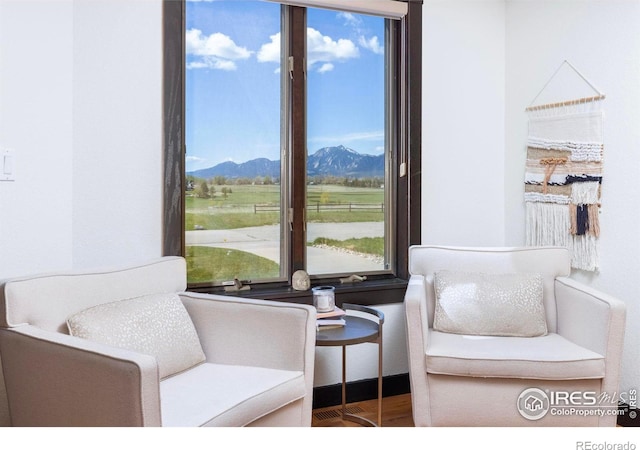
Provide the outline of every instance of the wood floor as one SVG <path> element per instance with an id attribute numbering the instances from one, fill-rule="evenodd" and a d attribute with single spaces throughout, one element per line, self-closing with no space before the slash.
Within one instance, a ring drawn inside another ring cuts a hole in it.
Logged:
<path id="1" fill-rule="evenodd" d="M 382 417 L 382 427 L 413 427 L 410 393 L 401 395 L 388 397 L 383 398 Z M 341 405 L 329 407 L 314 409 L 312 417 L 312 427 L 358 427 L 362 425 L 347 421 L 341 419 Z M 377 400 L 367 401 L 347 404 L 347 413 L 358 415 L 375 422 L 377 421 Z"/>
<path id="2" fill-rule="evenodd" d="M 412 414 L 411 399 L 410 394 L 404 394 L 402 395 L 394 396 L 383 398 L 382 417 L 382 427 L 413 427 L 414 425 Z M 314 409 L 312 416 L 312 427 L 360 427 L 361 425 L 350 421 L 346 421 L 341 418 L 341 405 L 329 407 Z M 367 401 L 352 403 L 347 405 L 347 413 L 358 415 L 375 422 L 377 421 L 377 400 L 371 400 Z"/>

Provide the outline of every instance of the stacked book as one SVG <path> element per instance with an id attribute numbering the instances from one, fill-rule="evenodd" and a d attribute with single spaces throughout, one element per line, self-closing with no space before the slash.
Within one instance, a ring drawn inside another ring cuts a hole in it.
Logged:
<path id="1" fill-rule="evenodd" d="M 333 311 L 320 313 L 321 312 L 317 313 L 317 327 L 318 331 L 330 329 L 335 328 L 344 327 L 346 323 L 344 317 L 346 314 L 346 312 L 340 308 L 336 307 Z"/>

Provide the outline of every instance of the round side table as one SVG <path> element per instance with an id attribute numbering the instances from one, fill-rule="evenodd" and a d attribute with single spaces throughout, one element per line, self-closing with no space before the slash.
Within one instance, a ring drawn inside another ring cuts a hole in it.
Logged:
<path id="1" fill-rule="evenodd" d="M 366 306 L 344 303 L 341 308 L 347 312 L 344 327 L 319 330 L 316 335 L 316 346 L 342 346 L 342 418 L 366 426 L 382 426 L 382 331 L 384 320 L 384 314 L 376 309 Z M 355 415 L 346 412 L 346 346 L 368 342 L 378 344 L 378 411 L 377 424 L 371 420 Z M 348 311 L 358 311 L 372 317 L 351 315 Z"/>

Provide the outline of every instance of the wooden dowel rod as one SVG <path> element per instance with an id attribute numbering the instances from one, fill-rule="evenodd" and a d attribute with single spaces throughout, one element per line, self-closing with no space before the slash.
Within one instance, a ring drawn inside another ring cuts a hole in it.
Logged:
<path id="1" fill-rule="evenodd" d="M 555 108 L 560 107 L 592 102 L 601 100 L 605 98 L 605 95 L 597 95 L 599 96 L 588 97 L 572 100 L 562 102 L 546 104 L 534 106 L 527 107 L 525 111 L 534 111 L 538 110 Z"/>

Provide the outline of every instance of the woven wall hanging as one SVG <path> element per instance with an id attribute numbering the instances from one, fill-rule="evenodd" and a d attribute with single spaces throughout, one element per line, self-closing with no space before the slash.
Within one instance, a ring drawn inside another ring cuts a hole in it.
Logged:
<path id="1" fill-rule="evenodd" d="M 569 248 L 572 256 L 572 267 L 588 271 L 596 271 L 598 267 L 598 251 L 600 230 L 599 215 L 603 168 L 603 115 L 602 104 L 605 96 L 590 83 L 569 63 L 565 61 L 575 72 L 597 92 L 596 96 L 536 106 L 529 106 L 526 110 L 529 115 L 526 165 L 525 170 L 526 246 L 560 246 Z"/>

